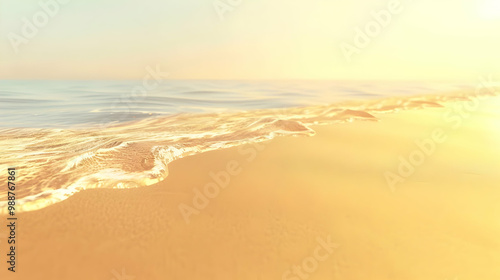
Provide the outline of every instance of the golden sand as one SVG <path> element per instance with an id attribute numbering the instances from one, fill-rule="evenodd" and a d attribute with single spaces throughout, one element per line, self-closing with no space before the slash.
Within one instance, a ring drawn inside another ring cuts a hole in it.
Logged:
<path id="1" fill-rule="evenodd" d="M 92 280 L 129 279 L 144 280 L 167 279 L 354 279 L 496 280 L 500 279 L 500 135 L 500 101 L 493 98 L 481 102 L 479 109 L 450 111 L 457 103 L 449 104 L 447 108 L 434 108 L 379 115 L 380 122 L 359 121 L 351 123 L 312 127 L 318 133 L 312 137 L 280 137 L 268 142 L 208 152 L 174 161 L 169 167 L 169 175 L 166 180 L 152 186 L 133 189 L 93 189 L 80 192 L 65 200 L 40 210 L 22 213 L 18 217 L 18 260 L 15 274 L 8 271 L 3 260 L 0 279 L 79 279 Z M 1 254 L 5 260 L 6 227 L 0 229 Z"/>

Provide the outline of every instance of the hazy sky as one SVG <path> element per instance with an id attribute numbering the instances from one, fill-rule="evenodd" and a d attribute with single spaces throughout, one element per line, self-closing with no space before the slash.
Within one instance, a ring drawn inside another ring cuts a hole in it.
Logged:
<path id="1" fill-rule="evenodd" d="M 38 0 L 0 0 L 0 79 L 139 79 L 146 74 L 146 66 L 158 66 L 175 79 L 453 79 L 475 80 L 479 74 L 498 73 L 500 62 L 500 0 L 401 0 L 393 3 L 389 0 L 241 0 L 241 4 L 236 0 L 72 0 L 65 4 L 58 4 L 58 11 L 41 7 Z M 399 1 L 400 7 L 381 14 L 383 26 L 374 24 L 372 11 L 388 10 L 388 6 L 394 7 Z M 368 27 L 373 32 L 367 41 L 355 42 L 356 29 L 364 30 Z M 214 7 L 214 2 L 220 7 L 237 3 L 221 17 Z M 341 45 L 355 51 L 348 61 L 342 50 Z M 34 32 L 28 27 L 35 22 L 38 26 Z M 384 16 L 393 11 L 390 21 Z M 40 0 L 49 3 L 57 0 Z"/>

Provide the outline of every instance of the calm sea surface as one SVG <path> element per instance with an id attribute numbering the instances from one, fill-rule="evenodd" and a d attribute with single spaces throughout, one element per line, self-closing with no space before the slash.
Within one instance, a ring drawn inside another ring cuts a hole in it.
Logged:
<path id="1" fill-rule="evenodd" d="M 274 108 L 285 108 L 333 103 L 346 100 L 371 99 L 389 96 L 422 94 L 456 90 L 469 88 L 465 85 L 437 83 L 411 82 L 365 82 L 343 81 L 215 81 L 193 80 L 164 80 L 158 83 L 150 82 L 150 89 L 145 89 L 142 81 L 74 81 L 2 80 L 0 84 L 0 127 L 63 128 L 89 126 L 105 123 L 122 122 L 147 118 L 153 116 L 183 113 L 197 113 L 239 111 Z"/>

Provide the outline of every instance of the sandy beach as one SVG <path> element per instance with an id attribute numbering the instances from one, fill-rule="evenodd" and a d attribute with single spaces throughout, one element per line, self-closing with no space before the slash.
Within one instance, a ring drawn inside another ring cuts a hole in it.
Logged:
<path id="1" fill-rule="evenodd" d="M 95 280 L 218 279 L 308 279 L 433 280 L 500 279 L 500 146 L 500 118 L 498 97 L 482 100 L 478 109 L 469 112 L 450 109 L 458 103 L 448 104 L 446 108 L 432 108 L 377 115 L 380 121 L 365 121 L 313 127 L 317 135 L 310 137 L 279 137 L 267 142 L 208 152 L 174 161 L 170 165 L 167 179 L 153 186 L 134 189 L 96 189 L 83 191 L 64 201 L 40 210 L 18 214 L 18 251 L 17 273 L 8 275 L 6 269 L 0 269 L 0 279 L 91 279 Z M 6 227 L 0 229 L 0 242 L 5 245 Z"/>
<path id="2" fill-rule="evenodd" d="M 309 1 L 263 1 L 217 0 L 206 1 L 132 0 L 77 1 L 62 0 L 0 1 L 0 166 L 0 280 L 500 280 L 500 25 L 500 0 L 428 1 L 397 0 Z"/>

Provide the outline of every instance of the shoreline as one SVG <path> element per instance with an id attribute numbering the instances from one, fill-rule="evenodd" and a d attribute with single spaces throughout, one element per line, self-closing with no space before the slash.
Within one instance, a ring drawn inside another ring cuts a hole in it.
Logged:
<path id="1" fill-rule="evenodd" d="M 35 186 L 28 197 L 24 192 L 19 199 L 22 205 L 21 212 L 34 211 L 59 202 L 84 189 L 95 188 L 129 188 L 149 186 L 165 179 L 168 175 L 168 165 L 177 159 L 223 148 L 238 146 L 246 142 L 261 142 L 277 136 L 290 135 L 314 135 L 314 131 L 311 127 L 318 124 L 327 125 L 366 120 L 379 121 L 384 115 L 415 110 L 425 110 L 429 108 L 445 108 L 458 104 L 465 107 L 465 111 L 474 111 L 482 100 L 498 96 L 492 84 L 488 84 L 483 80 L 474 91 L 458 91 L 435 94 L 389 97 L 365 101 L 355 100 L 342 102 L 321 106 L 245 111 L 237 113 L 221 113 L 211 127 L 230 127 L 231 135 L 224 135 L 228 132 L 218 129 L 212 132 L 220 139 L 213 143 L 210 137 L 198 141 L 196 134 L 192 135 L 183 128 L 192 126 L 202 135 L 208 131 L 199 124 L 209 123 L 213 116 L 209 114 L 205 114 L 189 116 L 180 114 L 166 117 L 147 119 L 135 122 L 113 126 L 106 126 L 104 130 L 92 130 L 88 131 L 43 129 L 30 132 L 18 131 L 19 135 L 4 135 L 5 139 L 0 139 L 0 144 L 10 145 L 9 138 L 22 139 L 24 148 L 9 151 L 6 162 L 11 165 L 17 162 L 16 156 L 24 156 L 24 150 L 31 152 L 28 162 L 21 162 L 30 166 L 20 166 L 29 171 L 25 176 L 33 179 L 28 183 Z M 40 163 L 49 160 L 53 162 L 62 163 L 45 172 L 57 174 L 52 181 L 56 181 L 66 186 L 53 190 L 42 172 L 44 168 Z M 46 140 L 32 147 L 31 142 L 37 142 L 44 138 L 54 138 L 61 143 L 55 144 Z M 458 112 L 461 116 L 449 116 L 449 121 L 462 122 L 464 112 Z M 102 168 L 96 173 L 91 165 L 88 170 L 84 165 L 87 161 Z M 404 180 L 390 173 L 391 179 L 395 184 Z M 97 157 L 115 157 L 109 164 Z M 140 136 L 132 133 L 139 130 L 148 131 L 147 135 Z M 148 140 L 158 135 L 164 135 L 155 143 Z M 174 127 L 172 134 L 166 133 L 164 127 Z M 0 201 L 0 213 L 4 213 L 5 204 Z M 129 140 L 134 147 L 127 151 Z M 152 142 L 148 147 L 140 143 Z M 187 139 L 190 144 L 185 146 L 183 141 Z M 155 145 L 167 148 L 153 149 Z M 46 158 L 44 153 L 55 156 Z M 39 153 L 40 148 L 48 151 Z M 87 144 L 80 145 L 80 140 Z"/>
<path id="2" fill-rule="evenodd" d="M 208 152 L 176 160 L 169 165 L 169 176 L 163 181 L 148 187 L 132 189 L 94 189 L 82 191 L 63 201 L 39 210 L 19 214 L 19 270 L 12 279 L 111 279 L 124 274 L 140 279 L 290 279 L 306 275 L 312 279 L 499 279 L 500 269 L 496 264 L 500 261 L 500 224 L 497 220 L 500 213 L 497 166 L 500 151 L 497 147 L 500 136 L 491 132 L 500 124 L 499 103 L 496 99 L 485 103 L 462 122 L 459 129 L 453 129 L 457 122 L 444 120 L 445 108 L 430 108 L 380 115 L 380 122 L 359 122 L 314 126 L 317 135 L 310 137 L 279 137 L 257 146 L 242 146 Z M 400 156 L 406 157 L 416 150 L 415 140 L 425 140 L 437 127 L 446 131 L 448 136 L 403 183 L 392 189 L 384 177 L 385 171 L 397 172 Z M 180 209 L 182 203 L 197 210 L 190 215 L 188 224 Z M 209 198 L 203 191 L 208 184 L 213 188 Z M 323 243 L 330 244 L 329 250 L 315 250 Z M 198 192 L 206 198 L 198 198 L 199 208 L 194 204 Z M 221 172 L 229 174 L 229 182 L 223 187 L 225 177 Z M 6 270 L 1 269 L 0 274 L 3 278 Z"/>

